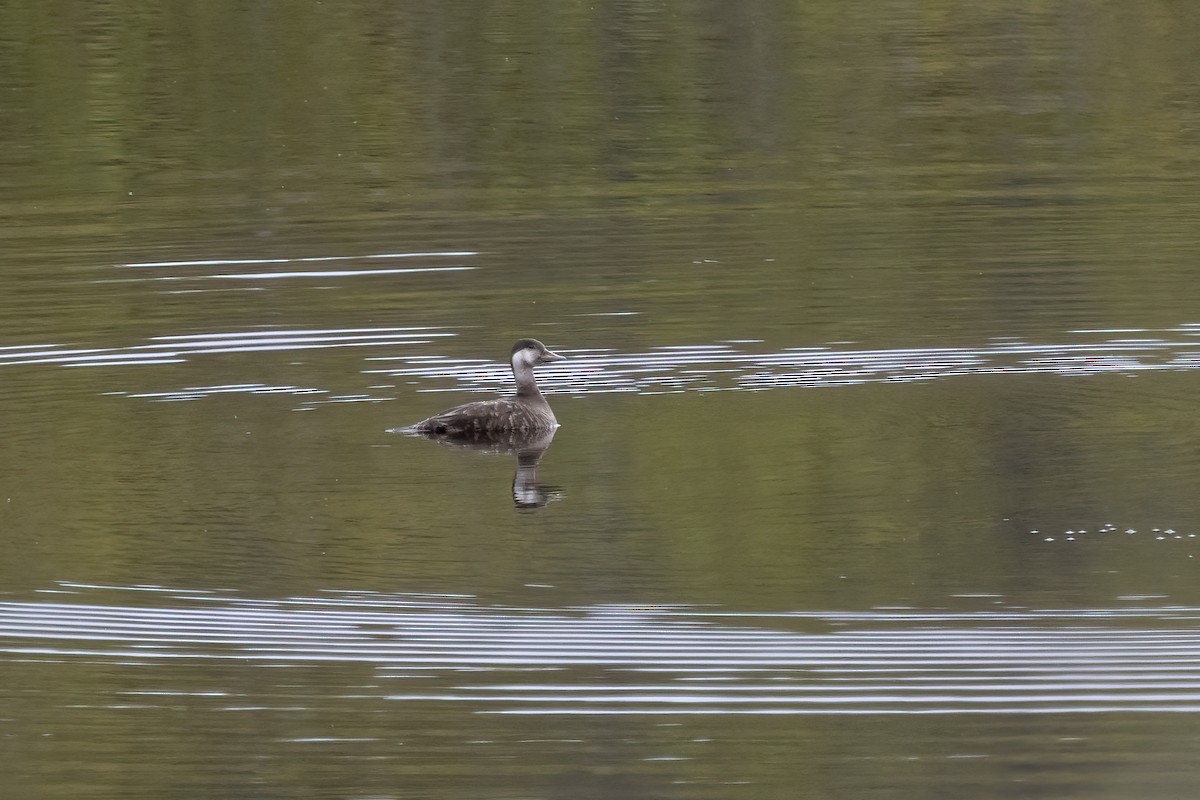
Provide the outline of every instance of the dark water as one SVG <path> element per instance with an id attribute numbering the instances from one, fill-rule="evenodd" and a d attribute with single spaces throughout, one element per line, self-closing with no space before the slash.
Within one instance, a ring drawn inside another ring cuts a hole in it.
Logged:
<path id="1" fill-rule="evenodd" d="M 814 3 L 349 4 L 7 4 L 0 12 L 0 415 L 0 785 L 6 798 L 85 798 L 1194 797 L 1200 696 L 1200 423 L 1197 419 L 1200 93 L 1194 53 L 1200 14 L 1187 6 Z M 385 432 L 451 405 L 508 390 L 509 343 L 528 334 L 569 357 L 538 372 L 563 427 L 537 453 L 450 447 Z"/>

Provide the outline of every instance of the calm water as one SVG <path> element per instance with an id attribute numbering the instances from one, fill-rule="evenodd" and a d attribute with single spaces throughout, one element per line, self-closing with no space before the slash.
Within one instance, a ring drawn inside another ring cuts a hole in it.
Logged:
<path id="1" fill-rule="evenodd" d="M 0 411 L 4 424 L 0 478 L 0 785 L 11 798 L 354 798 L 1195 797 L 1200 700 L 1200 419 L 1197 415 L 1200 140 L 1199 9 L 1107 3 L 971 8 L 949 3 L 649 3 L 376 4 L 7 4 L 0 12 Z M 451 405 L 508 390 L 507 348 L 529 334 L 570 358 L 538 371 L 563 428 L 533 450 L 455 448 L 385 432 Z"/>

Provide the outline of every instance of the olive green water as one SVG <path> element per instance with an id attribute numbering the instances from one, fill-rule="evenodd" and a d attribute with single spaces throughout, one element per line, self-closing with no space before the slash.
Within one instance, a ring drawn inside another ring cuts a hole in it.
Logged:
<path id="1" fill-rule="evenodd" d="M 1198 420 L 1200 201 L 1200 11 L 1179 4 L 625 3 L 575 3 L 7 4 L 0 12 L 0 537 L 0 793 L 6 798 L 388 798 L 1195 797 L 1200 704 L 1200 424 Z M 508 346 L 532 335 L 569 358 L 538 373 L 563 426 L 537 461 L 385 433 L 448 406 L 506 391 Z"/>

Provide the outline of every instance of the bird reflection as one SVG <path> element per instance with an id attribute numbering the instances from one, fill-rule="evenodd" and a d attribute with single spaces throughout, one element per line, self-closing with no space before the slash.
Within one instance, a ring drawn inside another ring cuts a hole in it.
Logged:
<path id="1" fill-rule="evenodd" d="M 465 448 L 493 454 L 514 454 L 516 458 L 516 468 L 512 483 L 512 494 L 515 507 L 519 509 L 534 509 L 543 507 L 552 501 L 563 499 L 561 487 L 539 483 L 537 473 L 540 460 L 553 441 L 556 429 L 540 431 L 523 433 L 515 431 L 450 435 L 399 430 L 411 436 L 418 436 L 436 441 L 443 446 Z"/>

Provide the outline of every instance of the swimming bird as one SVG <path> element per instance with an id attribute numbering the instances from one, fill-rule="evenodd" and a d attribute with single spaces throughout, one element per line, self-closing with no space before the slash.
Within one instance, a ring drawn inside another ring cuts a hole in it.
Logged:
<path id="1" fill-rule="evenodd" d="M 537 387 L 533 373 L 533 367 L 565 359 L 564 357 L 547 349 L 542 342 L 531 338 L 522 338 L 513 345 L 511 353 L 511 364 L 517 388 L 516 396 L 473 402 L 453 408 L 397 431 L 404 433 L 459 437 L 485 437 L 508 433 L 529 434 L 552 430 L 558 427 L 556 418 L 548 403 Z"/>

